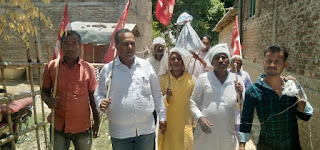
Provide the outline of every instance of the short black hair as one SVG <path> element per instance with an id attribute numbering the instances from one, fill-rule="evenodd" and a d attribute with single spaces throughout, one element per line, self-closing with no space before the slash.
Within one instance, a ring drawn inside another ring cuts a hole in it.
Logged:
<path id="1" fill-rule="evenodd" d="M 61 45 L 62 47 L 63 40 L 68 36 L 76 35 L 78 39 L 79 44 L 81 44 L 81 38 L 80 34 L 76 31 L 72 30 L 68 31 L 65 31 L 62 36 L 60 40 L 61 41 Z"/>
<path id="2" fill-rule="evenodd" d="M 200 37 L 200 38 L 202 41 L 205 36 L 210 42 L 211 44 L 211 37 L 209 35 L 205 34 Z"/>
<path id="3" fill-rule="evenodd" d="M 264 51 L 264 57 L 266 53 L 269 52 L 273 53 L 278 52 L 283 52 L 284 54 L 284 61 L 286 61 L 288 57 L 288 53 L 285 47 L 282 46 L 278 44 L 273 44 L 275 45 L 269 45 Z"/>
<path id="4" fill-rule="evenodd" d="M 134 35 L 129 29 L 125 28 L 123 29 L 121 29 L 116 32 L 114 37 L 116 45 L 117 44 L 119 44 L 120 40 L 119 42 L 120 38 L 119 40 L 119 34 L 121 33 L 125 33 L 129 32 L 133 34 Z"/>

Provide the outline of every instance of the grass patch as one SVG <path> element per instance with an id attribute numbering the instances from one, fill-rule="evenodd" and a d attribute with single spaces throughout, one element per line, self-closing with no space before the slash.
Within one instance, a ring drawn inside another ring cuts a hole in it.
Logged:
<path id="1" fill-rule="evenodd" d="M 108 126 L 108 122 L 105 118 L 100 132 L 100 137 L 93 139 L 92 148 L 92 150 L 110 150 L 112 149 L 111 142 L 109 134 Z M 16 149 L 19 150 L 31 150 L 38 149 L 37 145 L 36 130 L 29 132 L 24 135 L 20 136 L 16 145 Z M 40 144 L 41 150 L 45 150 L 46 148 L 45 138 L 44 133 L 44 128 L 40 127 L 38 130 Z M 46 127 L 47 144 L 49 145 L 50 137 L 50 125 L 48 122 L 45 127 Z M 28 121 L 29 125 L 28 126 L 29 128 L 35 125 L 34 121 L 34 117 L 32 114 L 32 118 L 31 116 Z M 40 123 L 43 121 L 42 115 L 37 115 L 37 122 Z M 74 146 L 73 145 L 71 141 L 71 143 L 70 150 L 74 150 Z M 26 128 L 25 124 L 22 129 Z M 45 115 L 48 116 L 48 113 Z"/>

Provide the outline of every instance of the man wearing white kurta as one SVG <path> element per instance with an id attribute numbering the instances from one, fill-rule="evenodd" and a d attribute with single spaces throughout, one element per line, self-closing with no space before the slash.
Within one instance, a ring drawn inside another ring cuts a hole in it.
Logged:
<path id="1" fill-rule="evenodd" d="M 237 142 L 235 134 L 235 114 L 234 109 L 237 99 L 237 91 L 242 97 L 243 91 L 243 85 L 242 81 L 236 82 L 236 75 L 228 72 L 227 68 L 231 61 L 228 48 L 226 44 L 220 44 L 213 47 L 209 55 L 209 59 L 212 64 L 214 71 L 209 72 L 202 74 L 197 78 L 195 87 L 192 95 L 190 99 L 190 108 L 193 114 L 194 120 L 198 122 L 194 135 L 194 150 L 233 150 L 236 148 Z"/>

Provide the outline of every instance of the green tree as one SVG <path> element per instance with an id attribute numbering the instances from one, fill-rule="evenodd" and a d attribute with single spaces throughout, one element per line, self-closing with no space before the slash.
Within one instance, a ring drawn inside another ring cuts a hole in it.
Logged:
<path id="1" fill-rule="evenodd" d="M 177 19 L 181 13 L 186 12 L 193 16 L 193 20 L 191 24 L 194 29 L 197 33 L 200 36 L 204 34 L 210 35 L 212 38 L 212 44 L 214 44 L 218 43 L 218 34 L 211 30 L 213 30 L 215 26 L 218 22 L 223 16 L 225 14 L 224 3 L 220 2 L 220 0 L 176 0 L 175 3 L 174 10 L 172 18 L 170 25 L 170 29 L 173 33 L 173 35 L 176 35 L 177 29 L 175 23 Z M 155 17 L 154 13 L 156 8 L 157 0 L 152 0 L 153 4 L 153 19 L 155 22 L 159 22 L 158 21 Z M 163 24 L 159 24 L 157 28 L 156 29 L 162 31 L 160 32 L 165 32 L 166 28 Z M 181 30 L 181 26 L 178 30 L 178 31 Z"/>
<path id="2" fill-rule="evenodd" d="M 35 24 L 35 19 L 39 19 L 44 23 L 46 27 L 52 27 L 52 24 L 49 18 L 44 15 L 39 9 L 38 7 L 34 6 L 34 3 L 30 0 L 1 0 L 1 5 L 5 7 L 0 8 L 3 10 L 0 15 L 0 36 L 1 38 L 10 42 L 13 37 L 12 33 L 17 32 L 21 38 L 26 44 L 26 47 L 29 48 L 30 46 L 29 41 L 30 37 L 36 36 L 38 32 L 38 28 Z M 51 0 L 42 0 L 45 4 L 49 5 Z"/>
<path id="3" fill-rule="evenodd" d="M 233 2 L 234 4 L 235 0 L 221 0 L 219 1 L 224 3 L 224 7 L 226 8 L 233 7 Z"/>

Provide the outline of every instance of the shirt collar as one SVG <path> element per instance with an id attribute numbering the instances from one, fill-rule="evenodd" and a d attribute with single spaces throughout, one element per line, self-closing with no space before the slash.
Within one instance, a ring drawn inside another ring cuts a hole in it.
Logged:
<path id="1" fill-rule="evenodd" d="M 264 87 L 273 91 L 275 91 L 270 87 L 272 86 L 270 86 L 265 82 L 263 80 L 266 76 L 266 74 L 262 74 L 257 80 L 257 83 L 263 87 Z M 281 78 L 284 83 L 285 83 L 285 80 L 282 78 Z"/>
<path id="2" fill-rule="evenodd" d="M 179 80 L 177 81 L 182 80 L 183 80 L 188 72 L 184 70 L 183 71 L 183 75 L 181 76 L 177 79 L 172 75 L 171 71 L 166 72 L 170 75 L 170 79 Z"/>
<path id="3" fill-rule="evenodd" d="M 227 71 L 227 77 L 223 84 L 220 85 L 222 85 L 226 84 L 230 82 L 234 82 L 229 79 L 230 77 L 230 73 L 231 72 Z M 209 73 L 211 73 L 218 82 L 221 83 L 215 74 L 214 71 L 210 71 Z"/>
<path id="4" fill-rule="evenodd" d="M 134 62 L 132 66 L 139 65 L 141 64 L 140 60 L 135 56 L 134 57 Z M 117 58 L 115 60 L 115 64 L 116 66 L 121 65 L 119 64 L 126 65 L 124 64 L 120 61 L 120 59 L 118 55 Z"/>
<path id="5" fill-rule="evenodd" d="M 64 62 L 64 57 L 61 57 L 59 63 L 62 63 L 67 65 L 65 61 Z M 77 64 L 80 65 L 82 60 L 78 57 L 77 61 L 78 59 Z"/>

